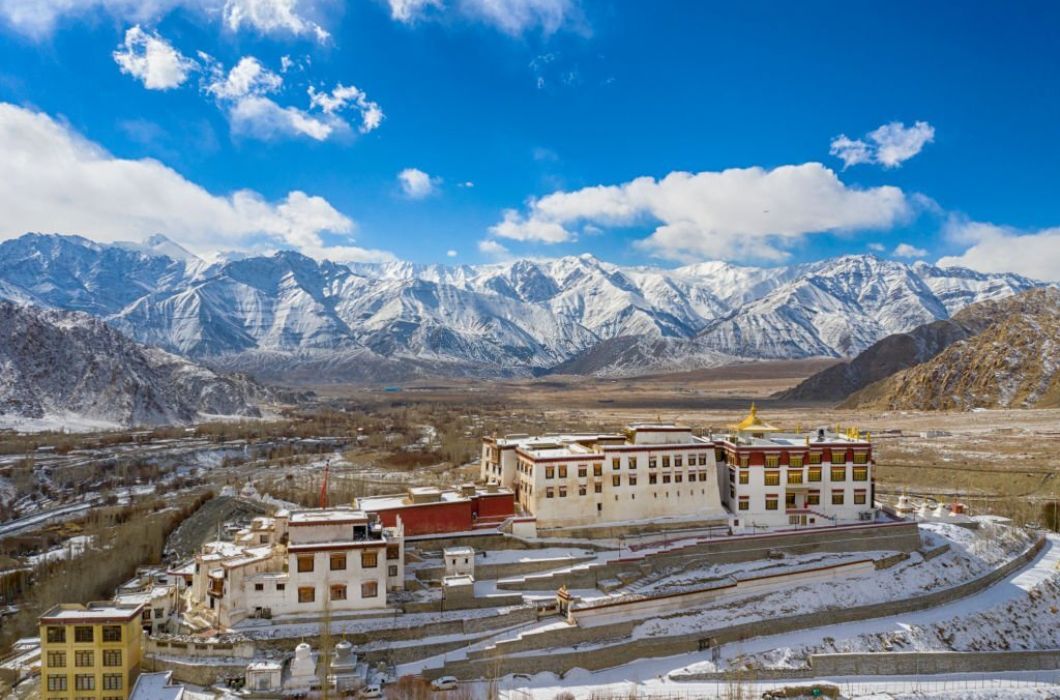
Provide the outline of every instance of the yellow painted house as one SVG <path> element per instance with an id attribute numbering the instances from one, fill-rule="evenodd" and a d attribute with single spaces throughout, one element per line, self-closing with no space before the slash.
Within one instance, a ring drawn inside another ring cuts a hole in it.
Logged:
<path id="1" fill-rule="evenodd" d="M 91 603 L 87 606 L 78 604 L 61 604 L 50 609 L 39 618 L 41 646 L 41 700 L 127 700 L 139 671 L 142 649 L 141 605 L 131 606 L 97 603 Z"/>

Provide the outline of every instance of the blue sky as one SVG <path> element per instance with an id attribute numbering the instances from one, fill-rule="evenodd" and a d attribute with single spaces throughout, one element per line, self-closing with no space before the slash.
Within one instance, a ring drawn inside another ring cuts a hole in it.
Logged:
<path id="1" fill-rule="evenodd" d="M 864 252 L 1057 278 L 1060 267 L 1060 98 L 1056 3 L 991 4 L 741 3 L 542 0 L 102 0 L 0 0 L 0 203 L 0 238 L 31 230 L 79 233 L 101 240 L 126 240 L 161 231 L 199 253 L 291 247 L 319 257 L 473 263 L 511 256 L 552 256 L 588 252 L 615 263 L 671 265 L 710 258 L 769 264 Z"/>

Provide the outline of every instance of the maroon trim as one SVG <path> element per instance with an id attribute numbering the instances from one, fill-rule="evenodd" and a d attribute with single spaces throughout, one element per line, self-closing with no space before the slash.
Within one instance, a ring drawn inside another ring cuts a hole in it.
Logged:
<path id="1" fill-rule="evenodd" d="M 363 524 L 368 522 L 368 517 L 362 518 L 332 519 L 305 522 L 299 522 L 289 521 L 288 527 L 307 526 L 336 525 L 351 524 Z"/>
<path id="2" fill-rule="evenodd" d="M 288 553 L 335 551 L 374 547 L 385 547 L 388 543 L 383 540 L 370 542 L 327 543 L 296 545 L 289 545 L 288 549 Z"/>

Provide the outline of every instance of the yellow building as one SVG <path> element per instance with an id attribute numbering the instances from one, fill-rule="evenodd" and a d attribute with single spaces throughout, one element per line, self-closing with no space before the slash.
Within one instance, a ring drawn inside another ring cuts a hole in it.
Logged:
<path id="1" fill-rule="evenodd" d="M 142 649 L 141 605 L 131 606 L 91 603 L 87 607 L 79 604 L 54 606 L 39 618 L 41 649 L 41 700 L 127 700 L 139 671 Z"/>

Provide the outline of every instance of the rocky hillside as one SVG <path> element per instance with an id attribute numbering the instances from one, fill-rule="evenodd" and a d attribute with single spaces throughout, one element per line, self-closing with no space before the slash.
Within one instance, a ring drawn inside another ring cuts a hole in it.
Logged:
<path id="1" fill-rule="evenodd" d="M 245 376 L 223 376 L 165 351 L 137 344 L 105 323 L 87 314 L 41 309 L 0 300 L 0 425 L 56 427 L 186 424 L 206 415 L 259 415 L 252 402 L 262 399 L 265 390 Z"/>
<path id="2" fill-rule="evenodd" d="M 979 331 L 952 344 L 929 360 L 874 383 L 854 393 L 840 407 L 898 410 L 920 409 L 935 410 L 996 408 L 1060 407 L 1060 290 L 1047 288 L 1026 292 L 1007 300 L 971 307 L 954 318 L 968 329 L 981 324 Z"/>

